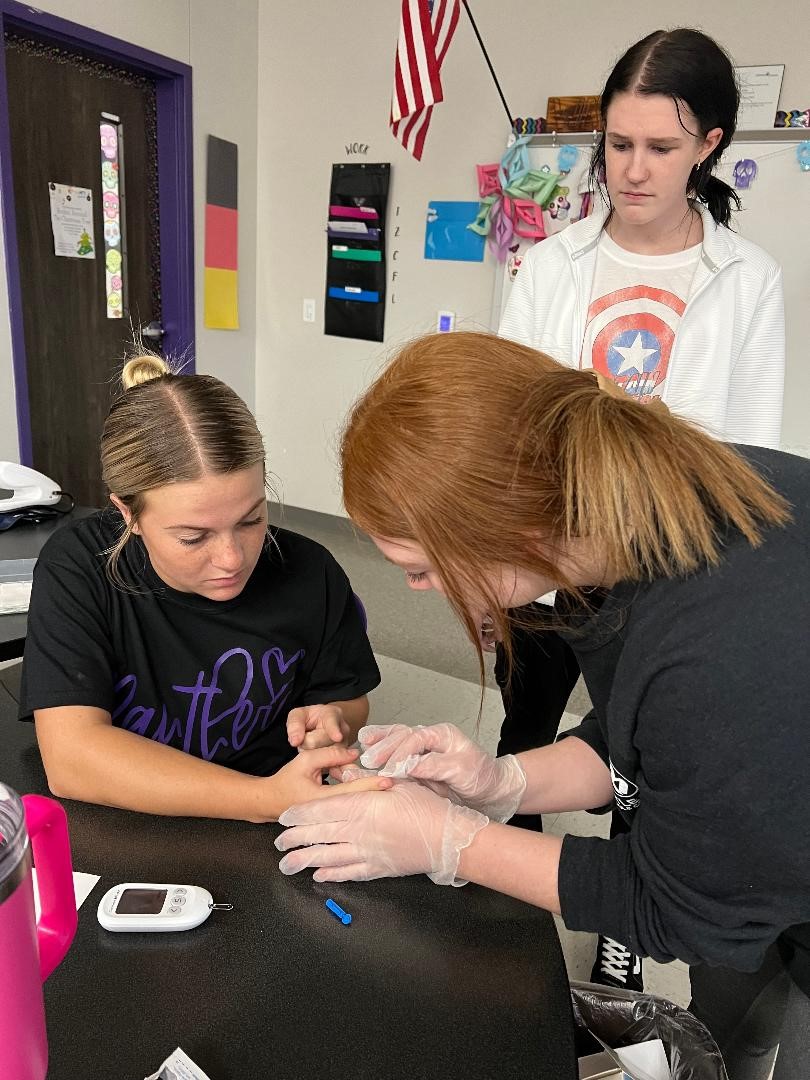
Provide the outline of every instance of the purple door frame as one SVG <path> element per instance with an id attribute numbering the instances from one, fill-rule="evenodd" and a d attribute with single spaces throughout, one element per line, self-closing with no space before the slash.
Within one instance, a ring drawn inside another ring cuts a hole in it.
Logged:
<path id="1" fill-rule="evenodd" d="M 194 371 L 194 240 L 193 217 L 192 71 L 188 65 L 11 0 L 0 0 L 0 183 L 8 288 L 20 458 L 21 464 L 33 464 L 28 391 L 11 156 L 4 36 L 6 30 L 14 30 L 109 61 L 154 79 L 156 85 L 161 263 L 161 285 L 165 350 L 186 358 L 185 371 Z"/>

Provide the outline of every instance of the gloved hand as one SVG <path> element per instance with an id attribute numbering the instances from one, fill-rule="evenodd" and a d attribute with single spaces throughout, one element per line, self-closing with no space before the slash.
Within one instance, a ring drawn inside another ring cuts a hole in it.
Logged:
<path id="1" fill-rule="evenodd" d="M 492 820 L 505 823 L 516 813 L 526 788 L 526 776 L 516 757 L 512 755 L 494 759 L 453 724 L 443 723 L 434 726 L 412 728 L 405 725 L 367 726 L 360 730 L 358 738 L 364 750 L 360 760 L 364 768 L 379 769 L 379 776 L 406 777 L 423 781 L 450 798 L 482 813 Z"/>
<path id="2" fill-rule="evenodd" d="M 365 880 L 425 873 L 437 884 L 464 885 L 456 876 L 460 853 L 489 822 L 485 816 L 473 810 L 452 803 L 419 784 L 402 781 L 386 792 L 340 795 L 291 807 L 280 816 L 279 822 L 290 827 L 275 840 L 275 847 L 287 853 L 278 865 L 283 874 L 293 874 L 307 867 L 316 867 L 315 881 Z"/>

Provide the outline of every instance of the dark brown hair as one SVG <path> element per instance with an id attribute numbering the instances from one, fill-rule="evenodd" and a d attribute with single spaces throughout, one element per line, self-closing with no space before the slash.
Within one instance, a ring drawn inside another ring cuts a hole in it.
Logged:
<path id="1" fill-rule="evenodd" d="M 601 96 L 601 117 L 604 125 L 610 103 L 617 93 L 627 92 L 644 95 L 662 95 L 674 101 L 682 127 L 691 135 L 703 138 L 712 128 L 720 127 L 723 133 L 718 145 L 689 175 L 686 196 L 705 203 L 716 222 L 728 226 L 733 209 L 740 209 L 740 199 L 735 190 L 712 173 L 734 136 L 739 104 L 739 91 L 731 59 L 713 39 L 695 29 L 679 28 L 671 30 L 656 30 L 631 46 L 617 62 L 607 80 Z M 596 146 L 591 164 L 591 184 L 605 194 L 601 181 L 605 166 L 605 137 L 603 132 Z M 682 105 L 688 108 L 699 130 L 691 130 Z"/>

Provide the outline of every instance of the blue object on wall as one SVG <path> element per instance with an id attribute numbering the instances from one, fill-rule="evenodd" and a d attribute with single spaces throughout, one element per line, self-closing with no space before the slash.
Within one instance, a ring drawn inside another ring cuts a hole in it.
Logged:
<path id="1" fill-rule="evenodd" d="M 479 206 L 478 202 L 455 202 L 431 201 L 428 205 L 425 238 L 424 258 L 431 260 L 444 260 L 482 262 L 484 257 L 485 238 L 466 227 L 476 219 Z"/>

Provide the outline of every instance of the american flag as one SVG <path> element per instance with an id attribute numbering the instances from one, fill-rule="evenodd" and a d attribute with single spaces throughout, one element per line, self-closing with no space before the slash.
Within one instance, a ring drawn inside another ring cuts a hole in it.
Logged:
<path id="1" fill-rule="evenodd" d="M 440 77 L 441 68 L 459 19 L 459 0 L 403 0 L 395 66 L 394 86 L 389 124 L 394 135 L 417 160 L 421 159 L 434 103 L 444 100 Z"/>

